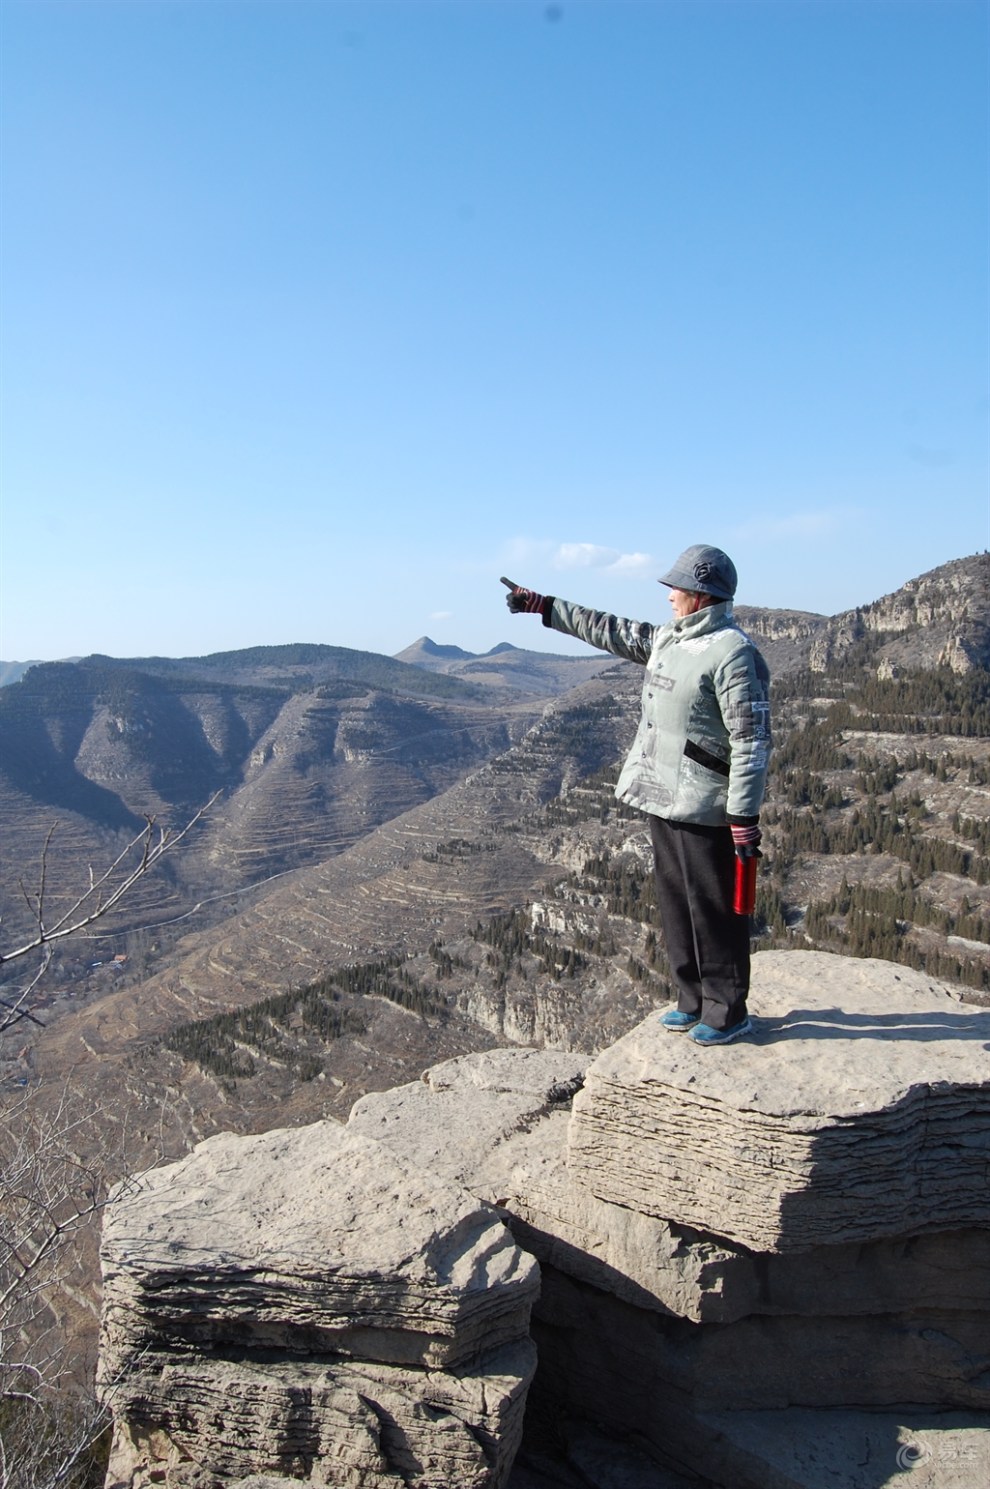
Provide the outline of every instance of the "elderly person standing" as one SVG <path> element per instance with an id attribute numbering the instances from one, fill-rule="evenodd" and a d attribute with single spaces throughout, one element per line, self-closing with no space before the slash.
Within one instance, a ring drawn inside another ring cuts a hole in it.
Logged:
<path id="1" fill-rule="evenodd" d="M 543 624 L 646 667 L 640 725 L 616 786 L 616 797 L 648 814 L 661 919 L 671 972 L 677 991 L 677 1007 L 661 1017 L 666 1030 L 687 1033 L 699 1046 L 725 1044 L 753 1031 L 747 1012 L 750 965 L 748 916 L 733 909 L 737 859 L 756 855 L 760 839 L 759 820 L 770 752 L 769 673 L 762 655 L 732 617 L 737 571 L 724 551 L 708 545 L 695 545 L 685 550 L 659 582 L 669 587 L 673 618 L 663 625 L 628 620 L 517 586 L 509 580 L 508 608 L 514 613 L 541 614 Z"/>

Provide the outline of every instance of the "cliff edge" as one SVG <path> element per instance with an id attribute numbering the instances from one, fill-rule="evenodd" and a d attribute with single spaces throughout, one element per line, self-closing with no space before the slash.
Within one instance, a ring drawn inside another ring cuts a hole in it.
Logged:
<path id="1" fill-rule="evenodd" d="M 909 1469 L 912 1489 L 970 1489 L 990 1472 L 990 1073 L 990 1013 L 964 1005 L 942 985 L 889 963 L 786 951 L 754 958 L 755 1040 L 705 1051 L 662 1031 L 654 1015 L 593 1061 L 551 1050 L 496 1050 L 443 1063 L 412 1084 L 359 1100 L 348 1123 L 208 1140 L 182 1161 L 122 1186 L 105 1221 L 101 1380 L 116 1421 L 109 1487 L 234 1485 L 257 1477 L 357 1489 L 537 1489 L 535 1458 L 514 1463 L 524 1419 L 554 1424 L 561 1484 L 663 1486 L 698 1483 L 733 1489 L 892 1489 Z M 596 1456 L 583 1433 L 590 1422 L 613 1443 Z"/>

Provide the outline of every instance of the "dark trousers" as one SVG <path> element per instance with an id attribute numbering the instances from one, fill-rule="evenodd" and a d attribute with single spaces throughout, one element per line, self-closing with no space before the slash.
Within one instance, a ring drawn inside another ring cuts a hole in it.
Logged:
<path id="1" fill-rule="evenodd" d="M 749 916 L 737 915 L 732 909 L 736 857 L 729 828 L 702 826 L 650 817 L 658 902 L 666 950 L 680 1010 L 699 1015 L 704 1023 L 718 1030 L 734 1027 L 745 1018 L 750 971 Z"/>

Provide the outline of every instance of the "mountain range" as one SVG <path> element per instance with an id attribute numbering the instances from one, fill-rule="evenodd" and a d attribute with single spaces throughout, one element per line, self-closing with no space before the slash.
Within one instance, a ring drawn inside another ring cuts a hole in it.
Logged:
<path id="1" fill-rule="evenodd" d="M 32 999 L 36 1021 L 0 1045 L 0 1087 L 58 1104 L 68 1085 L 122 1132 L 120 1165 L 133 1168 L 221 1129 L 249 1132 L 346 1115 L 359 1095 L 416 1079 L 428 1064 L 500 1044 L 534 1044 L 592 1053 L 614 1042 L 670 994 L 657 932 L 645 821 L 616 804 L 611 788 L 637 720 L 641 669 L 600 653 L 574 659 L 502 644 L 481 658 L 422 639 L 395 658 L 329 646 L 270 647 L 187 659 L 98 657 L 36 666 L 0 693 L 0 804 L 5 824 L 2 880 L 4 945 L 33 928 L 45 837 L 58 819 L 44 868 L 46 909 L 58 909 L 147 822 L 180 826 L 218 789 L 223 794 L 176 852 L 88 937 L 63 943 Z M 772 666 L 776 744 L 766 807 L 754 945 L 879 956 L 954 983 L 967 1000 L 990 1002 L 990 556 L 958 559 L 859 609 L 829 618 L 795 611 L 740 610 Z M 82 1340 L 91 1337 L 96 1270 L 91 1251 L 67 1293 L 65 1327 Z M 521 617 L 519 638 L 546 643 L 548 633 Z"/>
<path id="2" fill-rule="evenodd" d="M 44 837 L 57 818 L 57 849 L 47 866 L 49 895 L 69 894 L 85 865 L 100 862 L 153 816 L 159 824 L 179 825 L 218 790 L 224 797 L 188 848 L 129 906 L 130 922 L 145 920 L 154 901 L 161 920 L 204 895 L 231 895 L 288 871 L 330 861 L 391 820 L 440 796 L 488 761 L 512 756 L 552 703 L 603 677 L 603 695 L 616 698 L 615 724 L 593 768 L 603 767 L 622 754 L 634 728 L 639 670 L 602 653 L 561 656 L 502 643 L 480 656 L 422 638 L 394 657 L 315 644 L 264 647 L 183 659 L 90 657 L 71 662 L 34 664 L 18 681 L 0 690 L 0 802 L 6 826 L 0 894 L 7 935 L 17 935 L 31 922 L 22 888 L 36 872 Z M 984 554 L 951 562 L 910 582 L 894 594 L 831 618 L 802 612 L 740 608 L 737 616 L 762 647 L 780 692 L 796 677 L 818 678 L 863 670 L 887 681 L 921 669 L 958 680 L 985 677 L 990 660 L 990 557 Z M 518 620 L 520 639 L 546 641 L 550 634 L 529 619 Z"/>

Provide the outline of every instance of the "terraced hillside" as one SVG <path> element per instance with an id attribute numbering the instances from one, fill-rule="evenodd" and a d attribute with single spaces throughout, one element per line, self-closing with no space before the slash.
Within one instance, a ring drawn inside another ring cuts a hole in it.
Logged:
<path id="1" fill-rule="evenodd" d="M 120 1169 L 179 1152 L 217 1129 L 252 1131 L 346 1114 L 360 1094 L 417 1078 L 424 1067 L 453 1054 L 514 1041 L 593 1050 L 611 1042 L 667 998 L 666 964 L 656 926 L 645 823 L 615 803 L 611 787 L 636 723 L 640 672 L 605 660 L 602 674 L 540 710 L 501 703 L 493 712 L 510 740 L 499 754 L 479 701 L 365 691 L 333 701 L 291 691 L 279 710 L 296 724 L 284 754 L 256 764 L 305 781 L 303 741 L 325 702 L 343 705 L 333 736 L 336 770 L 382 767 L 362 730 L 379 729 L 409 769 L 413 722 L 426 738 L 441 717 L 469 731 L 478 716 L 493 754 L 464 768 L 455 783 L 364 831 L 319 859 L 237 891 L 214 924 L 207 907 L 177 928 L 192 927 L 175 943 L 132 935 L 133 959 L 119 968 L 83 966 L 75 984 L 50 980 L 37 1008 L 41 1022 L 7 1043 L 0 1075 L 7 1098 L 57 1105 L 67 1082 L 98 1115 L 99 1133 L 118 1132 Z M 969 641 L 935 666 L 891 664 L 890 633 L 866 627 L 837 659 L 816 648 L 827 628 L 814 617 L 762 615 L 765 645 L 776 666 L 774 762 L 764 819 L 765 847 L 755 932 L 758 946 L 821 947 L 892 958 L 956 982 L 965 998 L 987 999 L 990 976 L 990 681 L 986 668 L 958 663 Z M 95 1240 L 78 1254 L 59 1324 L 84 1347 L 95 1319 Z M 236 791 L 211 827 L 217 883 L 226 882 L 219 842 L 237 865 Z"/>
<path id="2" fill-rule="evenodd" d="M 284 876 L 226 924 L 189 935 L 157 974 L 60 1018 L 32 1046 L 25 1064 L 61 1070 L 95 1053 L 93 1080 L 167 1095 L 185 1091 L 200 1120 L 263 1126 L 273 1109 L 308 1115 L 346 1112 L 357 1091 L 416 1075 L 416 1063 L 454 1045 L 497 1040 L 596 1050 L 667 996 L 666 967 L 655 924 L 646 823 L 614 802 L 611 787 L 636 714 L 638 673 L 618 667 L 556 703 L 522 741 L 426 804 L 402 814 L 325 863 Z M 766 838 L 755 932 L 760 946 L 813 946 L 886 957 L 956 982 L 969 998 L 990 996 L 990 765 L 987 674 L 934 671 L 879 683 L 864 666 L 844 676 L 797 673 L 778 687 L 778 744 L 764 818 Z M 249 1036 L 214 1026 L 220 1052 L 241 1046 L 246 1059 L 225 1068 L 188 1030 L 281 998 L 282 1030 L 255 1049 Z M 344 1022 L 323 1047 L 289 995 L 322 986 Z M 364 988 L 352 971 L 380 963 L 386 981 Z"/>
<path id="3" fill-rule="evenodd" d="M 331 647 L 289 647 L 174 662 L 162 659 L 123 663 L 104 658 L 34 667 L 22 680 L 0 691 L 0 805 L 5 819 L 5 851 L 0 873 L 0 901 L 8 940 L 23 935 L 32 920 L 23 891 L 37 887 L 39 855 L 53 821 L 60 827 L 47 867 L 47 895 L 52 907 L 86 879 L 89 864 L 108 863 L 151 814 L 160 824 L 180 825 L 218 789 L 224 796 L 179 857 L 163 864 L 162 877 L 132 897 L 117 930 L 169 919 L 204 898 L 219 906 L 222 897 L 307 862 L 321 861 L 357 841 L 377 825 L 444 790 L 481 762 L 504 750 L 537 718 L 543 703 L 495 688 L 481 689 L 383 657 Z M 63 979 L 78 970 L 67 962 Z M 130 953 L 122 939 L 113 949 Z"/>

